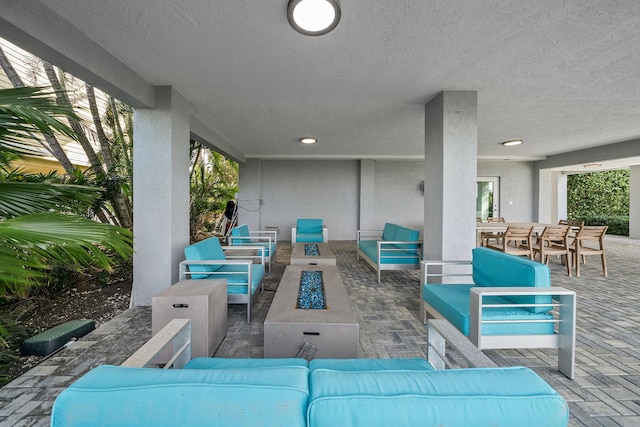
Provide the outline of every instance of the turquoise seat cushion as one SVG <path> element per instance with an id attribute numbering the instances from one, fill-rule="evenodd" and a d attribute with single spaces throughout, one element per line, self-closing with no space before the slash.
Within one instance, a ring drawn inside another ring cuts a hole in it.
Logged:
<path id="1" fill-rule="evenodd" d="M 382 249 L 380 264 L 418 264 L 420 260 L 415 251 L 390 249 Z M 377 245 L 367 245 L 363 251 L 365 255 L 373 261 L 376 262 L 378 258 L 378 250 Z"/>
<path id="2" fill-rule="evenodd" d="M 304 426 L 308 394 L 308 368 L 303 366 L 257 369 L 192 369 L 170 370 L 108 366 L 99 366 L 86 374 L 61 393 L 56 400 L 52 409 L 51 426 L 56 427 L 97 426 L 149 426 L 160 427 L 217 425 L 233 427 L 242 426 Z"/>
<path id="3" fill-rule="evenodd" d="M 392 371 L 358 372 L 317 369 L 310 371 L 310 395 L 307 413 L 307 425 L 317 427 L 383 426 L 416 426 L 420 425 L 480 427 L 509 426 L 528 427 L 551 426 L 567 426 L 569 413 L 566 401 L 534 372 L 525 367 L 490 369 L 464 369 L 433 371 Z"/>
<path id="4" fill-rule="evenodd" d="M 477 286 L 492 287 L 529 287 L 548 288 L 551 284 L 549 267 L 544 264 L 513 255 L 482 247 L 472 249 L 473 281 Z M 504 297 L 515 303 L 524 304 L 550 304 L 552 300 L 551 296 L 544 295 L 542 296 Z M 551 307 L 531 307 L 526 309 L 536 313 L 544 313 L 550 311 Z"/>
<path id="5" fill-rule="evenodd" d="M 358 371 L 372 372 L 377 371 L 414 371 L 433 370 L 433 367 L 425 359 L 415 358 L 403 358 L 399 359 L 314 359 L 309 362 L 309 368 L 311 372 L 318 370 L 349 371 L 355 372 Z"/>
<path id="6" fill-rule="evenodd" d="M 476 285 L 470 284 L 423 284 L 422 298 L 466 336 L 470 334 L 470 289 Z M 553 333 L 554 327 L 553 322 L 544 322 L 540 323 L 491 323 L 482 325 L 482 335 L 522 335 L 549 334 Z M 552 320 L 553 316 L 549 313 L 535 313 L 524 308 L 512 307 L 492 307 L 483 309 L 483 319 L 492 321 L 509 320 Z M 484 303 L 497 304 L 512 304 L 514 302 L 501 297 L 488 297 L 483 299 Z"/>
<path id="7" fill-rule="evenodd" d="M 299 358 L 229 358 L 205 357 L 193 358 L 182 369 L 259 369 L 270 368 L 293 367 L 308 367 L 307 359 Z"/>
<path id="8" fill-rule="evenodd" d="M 233 228 L 231 234 L 235 238 L 231 239 L 231 244 L 242 245 L 251 243 L 250 235 L 248 225 L 242 225 Z"/>
<path id="9" fill-rule="evenodd" d="M 212 237 L 188 246 L 184 249 L 184 253 L 186 260 L 225 260 L 226 258 L 223 250 L 218 239 L 216 237 Z M 194 272 L 214 272 L 220 269 L 221 265 L 189 265 L 189 271 Z M 192 275 L 192 279 L 202 279 L 208 277 L 208 275 Z"/>
<path id="10" fill-rule="evenodd" d="M 246 265 L 222 265 L 215 274 L 210 275 L 209 278 L 216 279 L 227 279 L 227 294 L 247 294 L 247 284 L 248 280 L 246 272 Z M 263 264 L 251 264 L 252 277 L 251 286 L 251 294 L 253 295 L 263 282 L 265 270 Z"/>
<path id="11" fill-rule="evenodd" d="M 318 234 L 302 233 L 296 233 L 296 241 L 299 242 L 315 243 L 319 243 L 323 242 L 323 238 L 322 233 Z"/>

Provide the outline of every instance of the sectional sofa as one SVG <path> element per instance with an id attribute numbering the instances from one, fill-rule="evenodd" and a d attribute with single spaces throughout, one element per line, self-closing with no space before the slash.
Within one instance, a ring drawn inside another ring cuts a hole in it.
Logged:
<path id="1" fill-rule="evenodd" d="M 319 359 L 308 362 L 304 359 L 233 359 L 199 358 L 191 361 L 182 369 L 169 370 L 115 366 L 100 366 L 87 373 L 59 395 L 52 409 L 51 427 L 100 426 L 251 426 L 323 427 L 376 426 L 513 426 L 567 426 L 569 413 L 566 401 L 533 371 L 520 367 L 480 369 L 436 370 L 423 359 Z"/>
<path id="2" fill-rule="evenodd" d="M 419 238 L 421 232 L 392 223 L 385 223 L 383 230 L 357 230 L 357 236 L 356 240 L 357 250 L 357 260 L 361 257 L 376 270 L 378 283 L 380 283 L 380 272 L 383 270 L 418 270 L 420 267 L 420 261 L 422 258 L 422 242 Z"/>

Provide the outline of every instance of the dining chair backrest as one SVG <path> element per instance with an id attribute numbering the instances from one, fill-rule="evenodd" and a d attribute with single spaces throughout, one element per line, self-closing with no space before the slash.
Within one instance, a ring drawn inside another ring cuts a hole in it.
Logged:
<path id="1" fill-rule="evenodd" d="M 487 218 L 488 222 L 493 223 L 502 223 L 506 222 L 504 217 L 489 217 Z"/>
<path id="2" fill-rule="evenodd" d="M 567 239 L 570 228 L 568 225 L 560 225 L 556 226 L 546 226 L 539 238 L 544 242 L 552 242 L 556 245 L 560 243 L 566 247 L 567 243 Z"/>
<path id="3" fill-rule="evenodd" d="M 574 227 L 581 227 L 584 225 L 584 221 L 576 220 L 570 220 L 566 219 L 568 220 L 559 220 L 558 225 L 566 225 L 573 228 Z"/>
<path id="4" fill-rule="evenodd" d="M 598 240 L 602 249 L 603 245 L 604 237 L 609 226 L 582 226 L 578 232 L 576 236 L 576 240 L 580 242 L 587 240 Z"/>

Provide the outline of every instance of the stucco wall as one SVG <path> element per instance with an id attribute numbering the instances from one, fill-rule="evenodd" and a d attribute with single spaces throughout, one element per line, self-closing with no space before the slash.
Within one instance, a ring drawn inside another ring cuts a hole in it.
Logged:
<path id="1" fill-rule="evenodd" d="M 376 228 L 382 228 L 386 222 L 393 222 L 408 227 L 423 231 L 424 215 L 424 195 L 419 189 L 420 182 L 424 180 L 424 161 L 375 161 L 374 189 L 374 202 L 375 210 L 363 213 L 370 218 L 370 223 L 374 224 Z"/>
<path id="2" fill-rule="evenodd" d="M 505 161 L 478 161 L 478 176 L 485 177 L 492 177 L 496 176 L 500 177 L 500 215 L 504 217 L 509 222 L 526 222 L 534 220 L 533 209 L 533 193 L 534 171 L 533 163 L 529 162 Z"/>
<path id="3" fill-rule="evenodd" d="M 251 229 L 264 229 L 271 226 L 280 226 L 279 240 L 291 240 L 291 230 L 297 218 L 322 218 L 329 228 L 329 240 L 355 240 L 360 218 L 366 218 L 365 222 L 373 228 L 382 228 L 385 222 L 393 222 L 422 230 L 423 214 L 423 197 L 418 188 L 423 172 L 423 163 L 419 161 L 376 161 L 373 170 L 375 184 L 373 194 L 365 196 L 369 198 L 366 211 L 360 212 L 361 189 L 360 182 L 360 160 L 252 160 L 240 166 L 239 213 L 239 223 L 248 223 Z"/>

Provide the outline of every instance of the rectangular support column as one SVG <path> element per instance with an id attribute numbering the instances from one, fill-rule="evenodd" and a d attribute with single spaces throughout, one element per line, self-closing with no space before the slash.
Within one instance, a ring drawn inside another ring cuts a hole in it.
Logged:
<path id="1" fill-rule="evenodd" d="M 185 98 L 170 87 L 158 87 L 156 91 L 156 107 L 152 109 L 136 109 L 134 113 L 134 173 L 134 271 L 132 299 L 134 306 L 151 305 L 152 296 L 178 282 L 178 263 L 184 259 L 183 250 L 189 243 L 189 105 Z"/>
<path id="2" fill-rule="evenodd" d="M 424 203 L 424 237 L 425 259 L 470 259 L 471 250 L 475 245 L 475 198 L 477 171 L 477 93 L 473 91 L 444 91 L 439 94 L 425 106 L 425 180 Z"/>
<path id="3" fill-rule="evenodd" d="M 640 239 L 640 166 L 632 166 L 630 169 L 630 177 L 629 181 L 630 189 L 630 200 L 629 223 L 629 237 L 635 239 Z"/>

